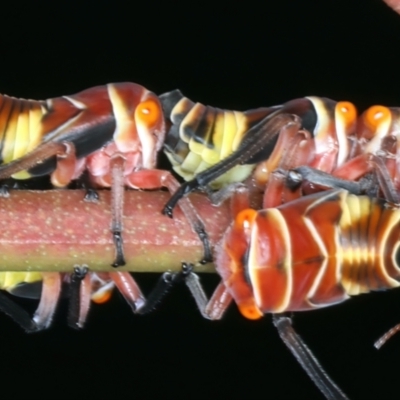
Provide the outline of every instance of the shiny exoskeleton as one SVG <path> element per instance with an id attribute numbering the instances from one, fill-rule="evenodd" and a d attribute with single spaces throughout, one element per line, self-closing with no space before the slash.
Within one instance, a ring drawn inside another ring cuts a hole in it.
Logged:
<path id="1" fill-rule="evenodd" d="M 157 96 L 136 83 L 124 82 L 94 87 L 73 95 L 58 97 L 42 101 L 19 99 L 0 94 L 0 180 L 10 177 L 21 180 L 50 174 L 52 185 L 63 188 L 86 172 L 90 182 L 96 187 L 110 187 L 112 194 L 111 209 L 112 213 L 111 230 L 117 254 L 112 265 L 117 267 L 125 264 L 122 239 L 124 187 L 146 189 L 166 187 L 173 193 L 180 186 L 169 171 L 156 169 L 157 156 L 163 144 L 165 135 L 165 124 L 161 104 Z M 62 275 L 44 273 L 37 278 L 42 281 L 41 303 L 33 320 L 18 321 L 28 330 L 39 330 L 48 327 L 61 290 Z M 145 309 L 144 297 L 131 275 L 124 271 L 108 275 L 107 279 L 117 286 L 128 299 L 134 310 Z M 185 199 L 179 205 L 194 229 L 204 242 L 205 250 L 204 260 L 209 261 L 211 257 L 207 238 L 200 218 L 189 200 Z M 14 289 L 28 277 L 15 274 L 13 280 Z M 77 311 L 78 319 L 80 313 L 85 314 L 88 301 L 84 300 L 82 311 Z M 78 273 L 75 280 L 85 284 L 84 275 L 78 280 Z M 91 260 L 78 260 L 89 265 Z M 87 292 L 83 298 L 88 298 Z"/>
<path id="2" fill-rule="evenodd" d="M 193 102 L 182 94 L 178 89 L 160 96 L 166 118 L 170 120 L 170 126 L 164 144 L 164 150 L 175 171 L 187 181 L 191 180 L 199 174 L 229 156 L 239 148 L 249 130 L 261 122 L 269 115 L 273 113 L 278 109 L 274 107 L 253 109 L 243 112 L 230 110 L 226 110 Z M 246 179 L 254 168 L 254 164 L 249 163 L 244 165 L 236 165 L 210 183 L 211 188 L 218 189 L 230 183 L 240 182 Z"/>
<path id="3" fill-rule="evenodd" d="M 334 189 L 301 197 L 278 207 L 260 210 L 246 209 L 240 211 L 216 248 L 215 253 L 215 266 L 222 280 L 208 301 L 197 275 L 192 272 L 192 268 L 185 265 L 186 282 L 203 316 L 213 320 L 220 319 L 230 304 L 234 301 L 243 315 L 250 319 L 257 319 L 268 313 L 272 313 L 275 324 L 282 339 L 320 390 L 328 399 L 347 398 L 328 376 L 302 340 L 291 327 L 290 319 L 281 314 L 287 312 L 313 310 L 343 302 L 352 296 L 373 291 L 400 287 L 400 211 L 399 206 L 380 199 L 354 195 L 344 190 Z"/>
<path id="4" fill-rule="evenodd" d="M 107 302 L 111 297 L 113 290 L 117 289 L 124 298 L 134 313 L 143 314 L 150 312 L 165 294 L 169 288 L 183 278 L 182 276 L 174 276 L 168 272 L 163 274 L 150 294 L 145 298 L 132 275 L 128 272 L 117 271 L 113 272 L 90 272 L 87 265 L 75 265 L 71 274 L 52 272 L 0 272 L 0 310 L 9 316 L 27 332 L 37 332 L 50 327 L 59 301 L 63 293 L 68 294 L 69 306 L 68 325 L 78 330 L 85 325 L 92 302 L 100 304 Z M 39 300 L 38 307 L 32 317 L 21 307 L 2 291 L 6 291 L 15 296 Z"/>
<path id="5" fill-rule="evenodd" d="M 341 190 L 331 190 L 303 197 L 279 207 L 257 211 L 249 209 L 240 212 L 217 249 L 216 266 L 227 292 L 231 295 L 242 313 L 249 318 L 258 318 L 266 313 L 310 310 L 342 302 L 351 296 L 372 291 L 394 288 L 400 286 L 400 208 L 383 200 L 353 195 Z"/>
<path id="6" fill-rule="evenodd" d="M 21 179 L 50 174 L 52 184 L 57 187 L 64 187 L 87 171 L 90 181 L 97 186 L 111 187 L 113 195 L 113 219 L 111 229 L 116 248 L 116 258 L 113 264 L 117 266 L 125 264 L 122 247 L 122 227 L 123 185 L 142 188 L 163 186 L 160 174 L 156 168 L 156 158 L 164 140 L 165 131 L 163 113 L 157 96 L 143 87 L 134 83 L 118 83 L 90 88 L 74 95 L 59 97 L 42 101 L 18 99 L 4 95 L 0 96 L 0 179 L 11 177 Z"/>
<path id="7" fill-rule="evenodd" d="M 32 318 L 25 310 L 16 304 L 8 297 L 0 291 L 0 309 L 4 312 L 9 315 L 27 332 L 35 332 L 48 328 L 51 324 L 55 312 L 61 296 L 63 286 L 68 283 L 72 288 L 78 280 L 81 283 L 77 289 L 79 293 L 74 293 L 74 290 L 70 290 L 70 310 L 74 315 L 70 315 L 70 325 L 76 328 L 82 328 L 86 320 L 91 301 L 98 303 L 103 303 L 109 299 L 113 286 L 107 274 L 97 273 L 87 273 L 87 266 L 82 269 L 76 266 L 76 271 L 72 274 L 63 274 L 55 272 L 0 272 L 0 290 L 8 292 L 14 296 L 35 299 L 39 299 L 39 304 Z M 80 304 L 72 304 L 75 301 Z"/>
<path id="8" fill-rule="evenodd" d="M 235 182 L 242 182 L 251 176 L 251 184 L 256 186 L 264 193 L 273 172 L 278 169 L 292 168 L 303 165 L 329 173 L 349 159 L 351 140 L 355 133 L 357 117 L 357 112 L 353 104 L 348 102 L 336 102 L 327 98 L 310 97 L 293 100 L 280 106 L 251 110 L 243 113 L 218 109 L 193 102 L 186 98 L 177 90 L 160 96 L 166 115 L 172 124 L 167 134 L 165 146 L 165 151 L 174 166 L 175 171 L 187 180 L 168 202 L 163 212 L 171 216 L 176 202 L 183 196 L 199 187 L 209 185 L 214 189 L 219 189 Z M 276 205 L 269 193 L 264 195 L 264 206 Z M 278 192 L 283 190 L 282 184 Z"/>

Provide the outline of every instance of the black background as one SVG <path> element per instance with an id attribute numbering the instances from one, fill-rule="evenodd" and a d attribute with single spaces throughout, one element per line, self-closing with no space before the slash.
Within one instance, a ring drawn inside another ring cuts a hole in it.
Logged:
<path id="1" fill-rule="evenodd" d="M 19 97 L 40 99 L 73 93 L 95 85 L 121 81 L 135 81 L 159 94 L 177 88 L 194 100 L 224 108 L 244 109 L 275 104 L 306 95 L 316 95 L 354 102 L 360 111 L 373 104 L 400 105 L 400 17 L 378 0 L 292 0 L 233 3 L 223 7 L 188 1 L 182 5 L 130 2 L 86 2 L 79 4 L 56 2 L 41 6 L 35 2 L 28 7 L 17 4 L 1 7 L 0 66 L 0 92 Z M 0 386 L 14 397 L 103 398 L 107 396 L 134 398 L 174 397 L 179 398 L 323 398 L 280 341 L 269 316 L 258 322 L 246 321 L 233 306 L 222 321 L 210 322 L 201 318 L 189 294 L 183 288 L 171 294 L 155 313 L 144 317 L 133 316 L 123 300 L 116 296 L 109 304 L 93 308 L 87 328 L 79 333 L 66 327 L 64 304 L 58 314 L 53 327 L 46 332 L 29 336 L 5 316 L 0 316 Z M 296 328 L 340 387 L 352 398 L 386 398 L 398 396 L 400 334 L 378 352 L 371 346 L 378 336 L 400 320 L 400 291 L 361 296 L 341 305 L 314 312 L 297 314 L 294 319 Z M 157 277 L 138 276 L 146 292 Z M 219 279 L 209 276 L 205 280 L 210 290 Z"/>

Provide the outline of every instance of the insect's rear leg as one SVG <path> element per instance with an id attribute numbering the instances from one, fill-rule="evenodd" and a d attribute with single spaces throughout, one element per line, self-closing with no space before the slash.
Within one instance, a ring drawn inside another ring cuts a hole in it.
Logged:
<path id="1" fill-rule="evenodd" d="M 291 320 L 290 318 L 281 314 L 273 314 L 273 322 L 281 338 L 284 343 L 292 353 L 306 373 L 327 399 L 335 400 L 340 399 L 344 400 L 348 398 L 334 382 L 330 378 L 308 347 L 292 327 Z"/>
<path id="2" fill-rule="evenodd" d="M 52 183 L 56 186 L 60 187 L 65 186 L 70 182 L 75 171 L 76 161 L 75 152 L 75 148 L 73 144 L 68 142 L 61 143 L 57 142 L 49 142 L 39 146 L 34 150 L 22 157 L 0 166 L 0 180 L 3 180 L 19 173 L 37 166 L 54 156 L 58 156 L 59 157 L 56 170 L 52 175 Z"/>
<path id="3" fill-rule="evenodd" d="M 399 204 L 400 200 L 388 171 L 382 159 L 373 155 L 368 155 L 371 166 L 366 172 L 358 181 L 354 181 L 340 178 L 322 171 L 317 170 L 311 167 L 305 166 L 295 168 L 291 170 L 287 176 L 287 185 L 292 187 L 299 186 L 306 182 L 326 188 L 337 188 L 344 189 L 354 194 L 359 195 L 366 193 L 369 194 L 373 193 L 376 196 L 380 188 L 386 200 L 393 203 Z M 373 174 L 371 179 L 369 171 Z"/>
<path id="4" fill-rule="evenodd" d="M 398 204 L 400 200 L 395 187 L 394 182 L 397 172 L 396 160 L 397 148 L 397 138 L 393 136 L 386 136 L 381 141 L 381 146 L 379 151 L 379 155 L 368 153 L 360 154 L 349 160 L 337 168 L 329 174 L 307 166 L 295 167 L 288 175 L 287 185 L 294 187 L 307 184 L 316 185 L 325 188 L 342 188 L 354 194 L 366 194 L 376 197 L 381 192 L 387 201 Z"/>

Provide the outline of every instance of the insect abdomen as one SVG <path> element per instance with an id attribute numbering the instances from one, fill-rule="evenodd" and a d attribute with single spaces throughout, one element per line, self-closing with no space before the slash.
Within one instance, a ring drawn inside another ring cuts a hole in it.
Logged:
<path id="1" fill-rule="evenodd" d="M 40 142 L 42 138 L 41 127 L 40 123 L 45 111 L 44 102 L 31 100 L 18 99 L 0 94 L 0 135 L 1 163 L 8 163 L 23 156 L 37 146 Z M 23 171 L 17 174 L 19 179 L 28 178 L 27 173 Z"/>
<path id="2" fill-rule="evenodd" d="M 172 124 L 165 141 L 165 151 L 175 171 L 186 180 L 191 180 L 199 173 L 214 165 L 225 158 L 237 149 L 241 143 L 246 132 L 253 126 L 265 118 L 271 112 L 273 108 L 261 108 L 244 112 L 232 111 L 225 110 L 192 102 L 178 91 L 174 91 L 160 96 L 166 116 L 170 119 Z M 211 186 L 216 189 L 230 183 L 242 181 L 248 177 L 255 165 L 238 165 L 214 181 Z"/>

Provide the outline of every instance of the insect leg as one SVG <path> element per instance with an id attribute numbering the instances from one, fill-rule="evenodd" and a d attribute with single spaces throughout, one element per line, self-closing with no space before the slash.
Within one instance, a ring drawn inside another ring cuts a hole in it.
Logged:
<path id="1" fill-rule="evenodd" d="M 133 172 L 131 175 L 125 178 L 126 183 L 130 186 L 135 188 L 152 189 L 163 187 L 167 188 L 170 193 L 175 192 L 179 187 L 179 183 L 169 171 L 153 169 L 145 169 Z M 203 244 L 204 252 L 204 256 L 200 263 L 204 264 L 212 261 L 212 257 L 211 248 L 207 232 L 206 232 L 204 223 L 192 203 L 189 198 L 183 198 L 179 200 L 179 206 L 190 224 L 193 230 L 198 236 Z"/>
<path id="2" fill-rule="evenodd" d="M 295 331 L 292 326 L 290 318 L 281 314 L 273 314 L 273 322 L 282 340 L 297 360 L 301 366 L 310 378 L 327 399 L 335 400 L 342 399 L 349 399 L 331 379 L 322 367 L 318 361 L 299 335 Z"/>
<path id="3" fill-rule="evenodd" d="M 156 285 L 147 297 L 145 298 L 135 280 L 129 272 L 113 272 L 109 273 L 109 276 L 119 291 L 130 306 L 133 312 L 137 314 L 145 314 L 154 310 L 157 305 L 164 297 L 168 293 L 170 289 L 185 278 L 186 271 L 182 271 L 175 273 L 165 272 L 159 279 Z"/>
<path id="4" fill-rule="evenodd" d="M 290 188 L 287 184 L 287 174 L 290 169 L 300 165 L 307 165 L 309 158 L 315 153 L 314 140 L 308 131 L 302 130 L 298 131 L 294 130 L 286 130 L 285 135 L 281 133 L 278 144 L 283 135 L 285 137 L 279 150 L 279 160 L 277 160 L 277 169 L 270 174 L 263 197 L 263 208 L 268 208 L 275 207 L 293 200 L 301 196 L 300 187 L 294 188 Z"/>
<path id="5" fill-rule="evenodd" d="M 28 333 L 37 332 L 37 326 L 28 313 L 21 307 L 15 303 L 4 294 L 0 291 L 0 310 L 4 313 L 10 317 L 22 328 Z"/>
<path id="6" fill-rule="evenodd" d="M 75 329 L 83 328 L 90 307 L 91 295 L 91 290 L 90 277 L 88 273 L 88 267 L 84 264 L 83 266 L 74 266 L 74 272 L 71 277 L 70 282 L 69 304 L 68 319 L 68 325 Z"/>
<path id="7" fill-rule="evenodd" d="M 193 266 L 189 264 L 183 263 L 182 268 L 186 275 L 185 282 L 194 298 L 198 308 L 204 318 L 212 320 L 218 320 L 222 318 L 225 312 L 233 300 L 224 284 L 221 282 L 214 291 L 210 299 L 209 300 L 202 286 L 198 275 L 192 272 Z"/>
<path id="8" fill-rule="evenodd" d="M 349 191 L 350 193 L 358 195 L 369 192 L 374 188 L 375 182 L 370 180 L 367 176 L 363 177 L 358 181 L 356 182 L 340 178 L 308 166 L 303 166 L 292 169 L 289 173 L 287 180 L 287 185 L 291 187 L 299 186 L 305 181 L 328 188 L 340 188 Z M 375 175 L 377 179 L 379 187 L 382 191 L 385 199 L 390 202 L 398 204 L 399 200 L 395 187 L 386 167 L 382 159 L 374 155 L 369 155 L 369 161 L 372 166 L 372 171 Z"/>
<path id="9" fill-rule="evenodd" d="M 61 291 L 61 285 L 62 281 L 61 274 L 57 272 L 47 272 L 43 274 L 42 292 L 40 300 L 39 305 L 33 317 L 33 321 L 34 321 L 38 330 L 46 329 L 50 326 L 59 298 Z"/>
<path id="10" fill-rule="evenodd" d="M 305 181 L 309 182 L 315 185 L 318 185 L 330 188 L 339 188 L 344 189 L 354 194 L 361 194 L 362 190 L 362 187 L 359 182 L 355 182 L 335 177 L 331 174 L 324 172 L 308 166 L 302 166 L 291 169 L 288 174 L 286 184 L 290 187 L 294 188 L 299 186 Z"/>
<path id="11" fill-rule="evenodd" d="M 392 178 L 391 178 L 384 162 L 380 157 L 373 155 L 370 161 L 373 165 L 374 169 L 378 182 L 379 186 L 381 189 L 385 199 L 390 202 L 394 203 L 399 204 L 400 202 L 399 196 L 394 186 Z"/>
<path id="12" fill-rule="evenodd" d="M 205 229 L 204 223 L 190 200 L 188 198 L 184 198 L 179 201 L 179 206 L 184 214 L 186 218 L 189 222 L 193 230 L 199 237 L 203 245 L 204 253 L 203 259 L 199 263 L 204 264 L 213 261 L 210 243 L 207 233 Z M 179 182 L 174 178 L 172 174 L 168 172 L 165 176 L 163 182 L 165 186 L 166 186 L 170 193 L 172 193 L 179 188 Z"/>
<path id="13" fill-rule="evenodd" d="M 123 209 L 124 199 L 124 176 L 123 178 L 124 164 L 125 160 L 121 154 L 117 153 L 111 159 L 111 175 L 112 179 L 111 186 L 111 203 L 112 219 L 111 230 L 113 237 L 116 253 L 115 260 L 111 265 L 114 267 L 122 266 L 126 264 L 123 251 L 122 226 Z"/>

